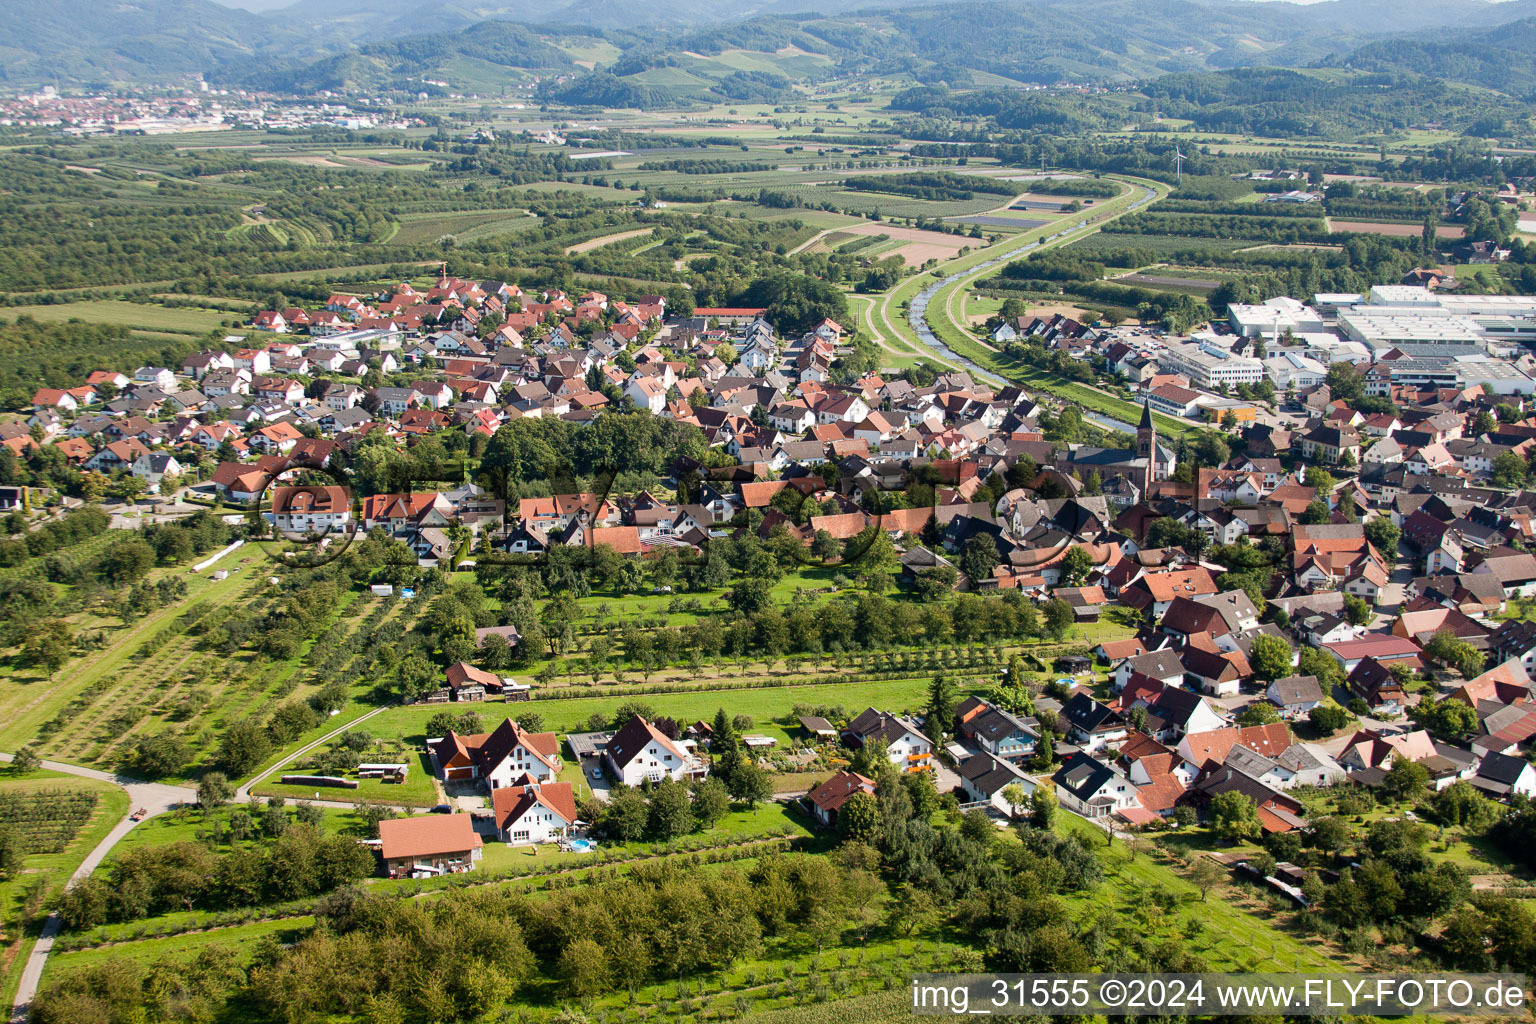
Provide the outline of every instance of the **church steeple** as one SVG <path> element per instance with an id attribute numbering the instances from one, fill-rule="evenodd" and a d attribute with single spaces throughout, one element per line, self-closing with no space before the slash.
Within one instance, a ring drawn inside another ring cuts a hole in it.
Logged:
<path id="1" fill-rule="evenodd" d="M 1145 460 L 1143 469 L 1142 490 L 1144 499 L 1149 496 L 1152 484 L 1156 477 L 1156 465 L 1157 447 L 1156 430 L 1148 401 L 1144 400 L 1142 416 L 1137 432 L 1137 445 L 1136 450 L 1137 458 Z"/>

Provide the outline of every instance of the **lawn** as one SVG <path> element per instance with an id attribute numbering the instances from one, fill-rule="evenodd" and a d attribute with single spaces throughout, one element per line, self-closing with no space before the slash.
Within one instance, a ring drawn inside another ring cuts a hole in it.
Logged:
<path id="1" fill-rule="evenodd" d="M 388 783 L 378 779 L 362 779 L 357 789 L 330 788 L 281 784 L 277 779 L 290 770 L 286 768 L 252 789 L 257 796 L 281 796 L 290 800 L 372 800 L 405 806 L 430 807 L 440 803 L 439 792 L 434 782 L 429 761 L 422 748 L 401 757 L 411 767 L 404 784 Z M 374 733 L 373 724 L 380 719 L 373 719 L 362 728 Z M 305 769 L 293 768 L 292 773 L 307 774 Z"/>
<path id="2" fill-rule="evenodd" d="M 751 809 L 734 809 L 712 828 L 687 837 L 719 842 L 746 842 L 762 837 L 781 834 L 803 836 L 811 834 L 804 817 L 789 810 L 783 803 L 768 802 Z M 500 842 L 488 842 L 484 847 L 481 871 L 504 871 L 511 868 L 540 869 L 561 866 L 578 866 L 594 859 L 587 855 L 560 851 L 556 845 L 514 846 Z M 668 844 L 651 842 L 620 843 L 598 840 L 599 849 L 611 857 L 651 857 L 666 853 Z"/>
<path id="3" fill-rule="evenodd" d="M 719 708 L 724 707 L 733 715 L 743 714 L 755 719 L 751 732 L 772 736 L 783 746 L 791 741 L 790 729 L 799 729 L 790 720 L 794 705 L 843 705 L 853 714 L 867 706 L 897 711 L 919 709 L 927 695 L 928 679 L 911 679 L 857 683 L 781 686 L 722 692 L 700 691 L 649 694 L 641 697 L 602 696 L 540 700 L 525 704 L 490 703 L 476 707 L 489 730 L 505 716 L 515 718 L 520 711 L 534 710 L 542 716 L 545 729 L 562 733 L 586 731 L 586 720 L 594 714 L 611 716 L 621 704 L 637 700 L 652 705 L 656 713 L 687 722 L 712 719 Z M 376 736 L 399 738 L 418 746 L 425 740 L 425 721 L 446 708 L 440 705 L 416 705 L 391 709 L 369 721 L 366 729 Z M 465 710 L 454 705 L 449 710 Z"/>
<path id="4" fill-rule="evenodd" d="M 223 327 L 232 315 L 226 311 L 190 308 L 174 308 L 115 300 L 99 300 L 64 304 L 29 306 L 15 312 L 15 316 L 29 316 L 39 321 L 50 322 L 78 319 L 88 322 L 129 327 L 178 334 L 201 334 Z"/>
<path id="5" fill-rule="evenodd" d="M 103 962 L 127 958 L 147 965 L 162 964 L 171 960 L 188 958 L 210 947 L 222 947 L 233 953 L 237 963 L 247 962 L 257 944 L 269 935 L 285 943 L 297 941 L 314 925 L 314 918 L 305 916 L 249 924 L 157 938 L 146 938 L 121 942 L 97 948 L 54 953 L 48 958 L 42 981 L 43 988 L 60 976 L 97 965 Z"/>

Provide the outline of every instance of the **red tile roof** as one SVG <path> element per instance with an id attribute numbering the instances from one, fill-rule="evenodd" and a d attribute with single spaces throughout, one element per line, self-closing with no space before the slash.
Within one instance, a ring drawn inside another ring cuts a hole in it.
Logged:
<path id="1" fill-rule="evenodd" d="M 452 814 L 388 820 L 380 822 L 379 827 L 383 857 L 387 860 L 461 853 L 480 848 L 484 844 L 473 829 L 470 814 Z"/>

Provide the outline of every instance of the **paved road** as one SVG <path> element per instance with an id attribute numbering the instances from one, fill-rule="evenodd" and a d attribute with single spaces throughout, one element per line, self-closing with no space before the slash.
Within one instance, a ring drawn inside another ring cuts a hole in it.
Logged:
<path id="1" fill-rule="evenodd" d="M 1043 238 L 1015 246 L 994 257 L 938 280 L 922 289 L 911 302 L 908 315 L 911 326 L 923 344 L 942 355 L 946 360 L 961 365 L 977 379 L 999 385 L 1007 383 L 1003 378 L 955 352 L 937 336 L 928 320 L 927 309 L 937 292 L 960 281 L 977 277 L 993 267 L 1027 253 L 1059 245 L 1082 236 L 1076 234 L 1094 223 L 1094 218 L 1088 217 Z M 1109 217 L 1102 218 L 1100 224 L 1135 211 L 1153 201 L 1158 196 L 1154 189 L 1138 185 L 1143 194 L 1125 209 Z M 1104 425 L 1124 429 L 1117 421 L 1109 420 Z"/>
<path id="2" fill-rule="evenodd" d="M 130 814 L 144 808 L 147 818 L 196 800 L 196 792 L 190 788 L 148 782 L 94 769 L 45 760 L 42 764 L 44 768 L 66 774 L 112 783 L 126 790 L 130 799 Z M 57 913 L 49 915 L 39 938 L 30 952 L 19 983 L 11 1016 L 12 1024 L 25 1024 L 31 1002 L 36 993 L 45 963 L 62 923 Z M 102 862 L 114 847 L 138 823 L 125 816 L 89 854 L 66 883 L 72 885 L 89 876 Z M 0 762 L 12 762 L 13 754 L 0 753 Z"/>
<path id="3" fill-rule="evenodd" d="M 41 765 L 48 770 L 118 785 L 129 793 L 131 814 L 141 809 L 145 811 L 141 821 L 197 800 L 196 790 L 188 787 L 149 782 L 96 769 L 46 760 Z M 48 957 L 61 926 L 59 914 L 50 915 L 29 955 L 19 983 L 11 1015 L 12 1024 L 25 1024 Z M 126 815 L 88 855 L 66 883 L 71 886 L 90 876 L 116 845 L 139 823 Z M 247 800 L 253 787 L 274 773 L 284 764 L 387 710 L 387 705 L 373 710 L 329 732 L 255 776 L 236 791 L 238 800 Z M 333 800 L 311 800 L 314 805 L 331 808 L 352 808 L 357 801 Z M 0 762 L 12 762 L 14 754 L 0 752 Z M 395 807 L 408 813 L 415 808 Z"/>
<path id="4" fill-rule="evenodd" d="M 291 754 L 287 754 L 270 767 L 262 771 L 236 790 L 236 800 L 243 801 L 249 799 L 252 789 L 278 771 L 283 765 L 296 759 L 312 750 L 390 709 L 393 705 L 384 705 L 347 722 L 307 744 Z M 314 799 L 307 802 L 321 807 L 348 808 L 355 806 L 359 801 Z M 411 808 L 396 807 L 407 811 Z"/>

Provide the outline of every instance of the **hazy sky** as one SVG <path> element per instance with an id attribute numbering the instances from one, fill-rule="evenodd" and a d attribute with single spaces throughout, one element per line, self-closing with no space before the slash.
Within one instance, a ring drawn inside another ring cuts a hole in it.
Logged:
<path id="1" fill-rule="evenodd" d="M 268 11 L 292 5 L 295 0 L 213 0 L 227 7 L 236 7 L 259 12 Z M 316 7 L 323 9 L 326 5 L 323 0 L 314 0 L 308 5 L 312 11 Z M 1331 0 L 1288 0 L 1293 3 L 1308 4 L 1326 2 Z M 1417 0 L 1401 0 L 1404 6 L 1412 8 Z M 1271 0 L 1233 0 L 1233 2 L 1271 2 Z M 1506 0 L 1489 0 L 1489 2 L 1506 2 Z M 878 6 L 873 2 L 870 6 Z"/>

